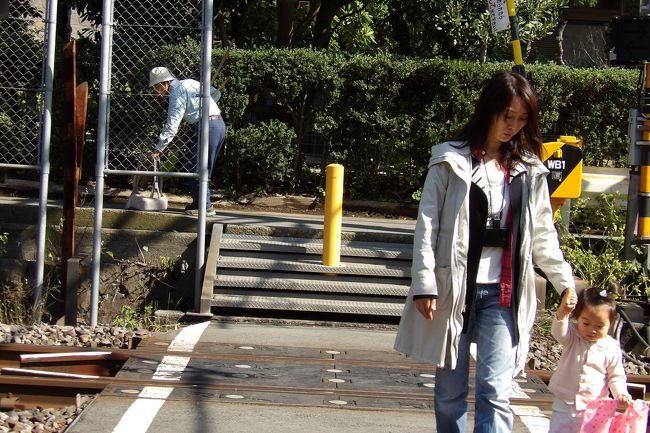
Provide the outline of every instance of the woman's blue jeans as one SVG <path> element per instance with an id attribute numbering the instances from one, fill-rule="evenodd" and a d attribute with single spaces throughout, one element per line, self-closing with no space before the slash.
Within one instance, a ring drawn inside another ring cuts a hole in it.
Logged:
<path id="1" fill-rule="evenodd" d="M 215 163 L 225 140 L 226 132 L 226 127 L 222 118 L 217 119 L 210 119 L 209 124 L 208 155 L 207 167 L 208 175 L 208 180 L 210 179 Z M 199 139 L 199 127 L 201 122 L 200 121 L 192 125 L 191 130 L 193 146 L 190 158 L 191 165 L 188 172 L 196 173 L 198 165 L 200 144 Z M 189 180 L 188 185 L 189 192 L 192 198 L 192 204 L 198 206 L 199 196 L 199 179 L 194 178 Z M 208 208 L 212 205 L 210 199 L 210 190 L 208 186 L 206 193 L 207 197 L 206 204 Z"/>
<path id="2" fill-rule="evenodd" d="M 475 396 L 475 412 L 474 433 L 512 433 L 514 417 L 511 411 L 509 401 L 515 364 L 514 325 L 512 308 L 499 306 L 499 284 L 477 286 L 472 312 L 468 325 L 468 332 L 461 336 L 456 369 L 438 368 L 436 372 L 434 395 L 434 404 L 436 419 L 436 428 L 438 433 L 465 433 L 467 421 L 467 405 L 470 352 L 470 342 L 474 341 L 477 345 Z"/>

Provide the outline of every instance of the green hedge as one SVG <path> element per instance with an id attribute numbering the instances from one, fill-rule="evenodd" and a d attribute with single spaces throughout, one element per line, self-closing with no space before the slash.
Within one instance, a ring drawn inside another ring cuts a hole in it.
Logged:
<path id="1" fill-rule="evenodd" d="M 315 193 L 324 180 L 309 173 L 308 162 L 320 161 L 320 168 L 334 161 L 345 166 L 345 191 L 352 198 L 399 201 L 408 199 L 422 185 L 431 146 L 447 138 L 465 122 L 470 115 L 483 82 L 495 71 L 510 68 L 511 64 L 481 64 L 471 62 L 406 58 L 386 55 L 368 56 L 306 50 L 265 50 L 247 51 L 233 49 L 221 76 L 228 79 L 220 104 L 228 125 L 227 152 L 218 160 L 217 186 L 234 188 L 242 193 L 263 189 L 269 192 Z M 551 65 L 534 64 L 526 66 L 539 96 L 542 132 L 557 135 L 576 135 L 585 141 L 584 164 L 595 166 L 624 166 L 627 156 L 627 112 L 637 104 L 638 71 L 618 69 L 574 69 Z M 194 42 L 183 45 L 169 46 L 151 53 L 142 64 L 142 77 L 152 63 L 166 65 L 179 76 L 198 70 L 199 48 Z M 316 158 L 306 161 L 306 151 L 309 144 L 318 144 Z M 219 63 L 224 51 L 214 50 L 213 65 Z"/>

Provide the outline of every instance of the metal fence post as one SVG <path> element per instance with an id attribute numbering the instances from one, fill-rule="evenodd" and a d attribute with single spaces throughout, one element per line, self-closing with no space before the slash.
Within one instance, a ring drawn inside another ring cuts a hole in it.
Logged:
<path id="1" fill-rule="evenodd" d="M 45 87 L 40 146 L 40 183 L 37 244 L 36 268 L 34 298 L 34 320 L 38 321 L 41 317 L 42 292 L 44 275 L 47 219 L 47 203 L 50 166 L 50 147 L 52 112 L 52 102 L 54 67 L 56 32 L 57 0 L 48 0 L 48 11 L 46 23 L 47 27 L 47 36 L 46 61 L 44 69 L 44 87 Z"/>
<path id="2" fill-rule="evenodd" d="M 113 18 L 113 0 L 103 0 L 103 7 L 101 52 L 100 73 L 100 85 L 97 134 L 96 174 L 95 197 L 95 205 L 92 258 L 92 275 L 90 309 L 90 326 L 96 326 L 98 318 L 99 289 L 100 279 L 101 253 L 101 237 L 103 202 L 104 177 L 108 114 L 111 55 L 112 30 Z"/>
<path id="3" fill-rule="evenodd" d="M 202 277 L 204 273 L 205 255 L 206 213 L 206 196 L 209 184 L 207 163 L 209 140 L 209 102 L 211 98 L 211 68 L 213 0 L 203 0 L 203 23 L 201 55 L 201 104 L 199 176 L 199 200 L 198 204 L 199 212 L 197 227 L 197 239 L 194 302 L 196 314 L 201 312 L 200 308 L 202 288 Z"/>

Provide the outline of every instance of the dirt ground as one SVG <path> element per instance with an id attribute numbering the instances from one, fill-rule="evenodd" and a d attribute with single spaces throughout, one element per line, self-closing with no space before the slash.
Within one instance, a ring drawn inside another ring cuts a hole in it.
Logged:
<path id="1" fill-rule="evenodd" d="M 243 198 L 236 201 L 222 199 L 213 201 L 213 205 L 218 209 L 261 212 L 287 213 L 315 215 L 324 215 L 324 200 L 312 197 L 292 196 L 266 196 L 264 197 Z M 346 217 L 399 219 L 404 220 L 414 220 L 417 216 L 417 204 L 407 203 L 395 203 L 351 200 L 343 201 L 343 215 Z"/>

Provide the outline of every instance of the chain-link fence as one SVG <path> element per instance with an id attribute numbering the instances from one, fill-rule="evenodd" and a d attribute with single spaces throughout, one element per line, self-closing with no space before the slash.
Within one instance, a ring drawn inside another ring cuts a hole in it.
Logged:
<path id="1" fill-rule="evenodd" d="M 159 96 L 148 84 L 148 71 L 154 67 L 165 66 L 178 79 L 191 78 L 198 80 L 200 75 L 199 47 L 202 34 L 202 2 L 198 0 L 150 0 L 145 2 L 130 0 L 115 0 L 112 45 L 112 64 L 110 76 L 110 87 L 109 120 L 107 142 L 106 167 L 109 173 L 117 174 L 121 171 L 144 170 L 140 163 L 146 160 L 145 156 L 155 143 L 167 116 L 167 98 Z M 191 129 L 182 121 L 179 131 L 162 155 L 161 171 L 172 173 L 187 173 L 194 166 L 190 160 L 192 142 Z M 196 51 L 176 50 L 172 61 L 166 52 L 187 44 L 195 45 Z M 196 54 L 195 58 L 189 58 L 188 51 Z"/>
<path id="2" fill-rule="evenodd" d="M 98 105 L 97 163 L 96 191 L 104 191 L 104 174 L 136 174 L 144 171 L 140 164 L 146 157 L 166 120 L 167 101 L 149 89 L 148 72 L 155 66 L 165 66 L 179 78 L 209 79 L 211 47 L 213 0 L 104 0 L 103 9 L 100 80 L 100 92 Z M 184 127 L 176 135 L 163 154 L 161 171 L 170 176 L 198 176 L 200 184 L 199 206 L 205 205 L 207 136 L 201 135 L 201 167 L 197 170 L 193 169 L 195 162 L 190 155 L 199 151 L 193 143 L 191 131 Z M 96 325 L 99 299 L 103 194 L 95 194 L 90 324 Z M 205 212 L 199 212 L 197 227 L 195 282 L 195 309 L 200 312 L 202 271 L 205 259 Z M 203 134 L 207 133 L 207 118 L 202 118 L 200 124 Z M 175 50 L 182 45 L 194 46 L 195 50 Z M 200 100 L 208 99 L 207 89 L 203 87 Z M 199 105 L 199 109 L 202 114 L 207 110 Z"/>
<path id="3" fill-rule="evenodd" d="M 46 57 L 48 26 L 46 21 L 47 11 L 36 7 L 29 0 L 11 0 L 9 4 L 8 18 L 0 19 L 0 167 L 38 169 L 44 95 L 44 64 Z"/>

